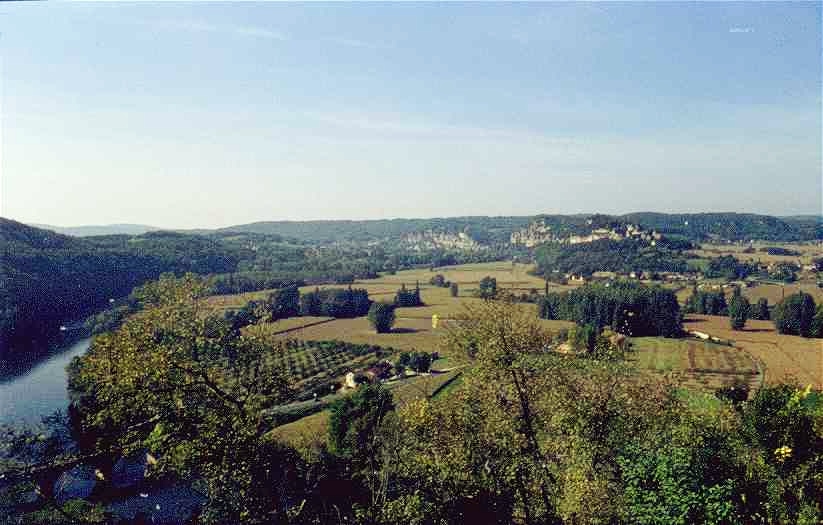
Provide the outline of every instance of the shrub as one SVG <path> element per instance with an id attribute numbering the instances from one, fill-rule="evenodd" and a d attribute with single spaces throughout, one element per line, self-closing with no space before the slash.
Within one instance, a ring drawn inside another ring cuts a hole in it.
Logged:
<path id="1" fill-rule="evenodd" d="M 747 298 L 742 295 L 739 287 L 736 287 L 733 295 L 728 306 L 728 310 L 731 328 L 734 330 L 740 330 L 744 327 L 748 317 L 750 308 L 750 304 Z"/>
<path id="2" fill-rule="evenodd" d="M 477 296 L 481 298 L 486 300 L 495 298 L 497 294 L 497 279 L 487 276 L 480 281 L 478 290 L 477 291 Z"/>
<path id="3" fill-rule="evenodd" d="M 787 297 L 775 307 L 772 315 L 774 324 L 780 334 L 799 335 L 803 337 L 812 337 L 812 332 L 813 322 L 816 312 L 816 305 L 811 295 L 802 292 L 798 292 Z"/>
<path id="4" fill-rule="evenodd" d="M 371 324 L 377 333 L 386 333 L 390 332 L 395 320 L 395 306 L 391 304 L 376 302 L 371 305 L 368 314 L 368 318 Z"/>

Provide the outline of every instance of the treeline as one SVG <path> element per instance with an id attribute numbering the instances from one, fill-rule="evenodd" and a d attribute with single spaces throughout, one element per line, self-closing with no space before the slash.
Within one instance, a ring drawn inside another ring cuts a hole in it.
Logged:
<path id="1" fill-rule="evenodd" d="M 682 333 L 682 317 L 677 299 L 673 291 L 657 286 L 647 286 L 637 283 L 625 281 L 616 281 L 608 284 L 589 284 L 567 292 L 558 293 L 552 292 L 543 297 L 539 304 L 538 316 L 544 319 L 556 319 L 573 321 L 580 325 L 591 325 L 599 330 L 608 327 L 617 332 L 631 336 L 653 336 L 676 337 Z"/>
<path id="2" fill-rule="evenodd" d="M 220 231 L 227 232 L 250 232 L 281 235 L 318 243 L 351 242 L 363 242 L 373 240 L 395 239 L 407 234 L 430 230 L 456 232 L 466 231 L 474 238 L 484 243 L 507 242 L 510 234 L 513 230 L 527 226 L 532 217 L 496 217 L 476 216 L 474 217 L 463 217 L 420 219 L 365 220 L 361 221 L 341 220 L 313 221 L 267 221 L 229 227 Z"/>
<path id="3" fill-rule="evenodd" d="M 744 261 L 740 261 L 732 255 L 724 255 L 726 256 L 715 257 L 710 259 L 706 268 L 703 272 L 704 276 L 710 278 L 743 279 L 759 271 L 759 268 L 756 263 Z"/>
<path id="4" fill-rule="evenodd" d="M 677 250 L 671 250 L 658 246 L 652 246 L 649 242 L 640 240 L 622 240 L 618 241 L 602 239 L 592 242 L 567 245 L 561 244 L 544 244 L 537 249 L 535 255 L 538 273 L 547 276 L 557 273 L 589 276 L 598 271 L 607 271 L 627 273 L 643 271 L 658 272 L 684 272 L 688 270 L 687 257 Z"/>
<path id="5" fill-rule="evenodd" d="M 339 318 L 348 318 L 364 316 L 368 313 L 371 302 L 365 289 L 319 289 L 299 296 L 299 309 L 300 315 L 309 316 L 323 316 Z"/>

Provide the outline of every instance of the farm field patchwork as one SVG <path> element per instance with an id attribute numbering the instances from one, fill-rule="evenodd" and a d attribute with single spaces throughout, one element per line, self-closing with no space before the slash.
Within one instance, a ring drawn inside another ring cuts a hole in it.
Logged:
<path id="1" fill-rule="evenodd" d="M 687 315 L 683 329 L 701 331 L 725 340 L 731 340 L 735 346 L 747 352 L 762 363 L 765 368 L 765 382 L 774 383 L 784 380 L 794 380 L 803 384 L 810 384 L 823 389 L 823 340 L 804 338 L 797 336 L 778 334 L 771 321 L 748 320 L 744 331 L 732 331 L 727 317 L 700 315 Z"/>
<path id="2" fill-rule="evenodd" d="M 758 365 L 751 356 L 741 349 L 687 338 L 681 339 L 669 339 L 658 337 L 640 337 L 631 339 L 633 352 L 629 353 L 628 359 L 635 362 L 639 369 L 651 371 L 655 373 L 670 373 L 680 386 L 704 392 L 712 392 L 718 388 L 738 383 L 746 383 L 752 388 L 758 388 L 761 379 Z"/>
<path id="3" fill-rule="evenodd" d="M 328 429 L 329 410 L 324 410 L 275 428 L 267 435 L 272 439 L 295 446 L 304 450 L 325 441 Z M 412 377 L 405 380 L 386 384 L 386 386 L 392 393 L 395 404 L 401 405 L 415 399 L 425 398 L 445 395 L 445 390 L 460 379 L 461 370 L 454 370 L 446 373 Z"/>

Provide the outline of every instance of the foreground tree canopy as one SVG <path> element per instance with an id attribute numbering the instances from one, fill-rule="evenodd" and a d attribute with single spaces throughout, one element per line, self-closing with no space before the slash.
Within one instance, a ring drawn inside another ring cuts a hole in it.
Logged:
<path id="1" fill-rule="evenodd" d="M 747 401 L 734 402 L 677 389 L 663 378 L 638 372 L 631 364 L 606 351 L 576 356 L 555 352 L 556 337 L 516 305 L 503 301 L 479 301 L 446 326 L 441 351 L 467 363 L 459 385 L 442 397 L 399 402 L 380 384 L 360 388 L 332 405 L 325 438 L 294 447 L 274 440 L 269 411 L 291 401 L 294 381 L 269 357 L 280 350 L 276 344 L 244 335 L 223 318 L 200 312 L 196 298 L 203 293 L 202 282 L 192 277 L 159 285 L 144 311 L 128 319 L 117 331 L 97 337 L 89 353 L 72 364 L 71 379 L 84 446 L 89 451 L 119 455 L 145 449 L 158 459 L 152 473 L 188 480 L 208 497 L 197 522 L 222 524 L 315 523 L 520 523 L 524 524 L 655 523 L 818 523 L 823 517 L 823 396 L 810 388 L 790 385 L 764 386 Z M 78 523 L 109 520 L 103 508 L 73 504 L 52 515 L 29 514 L 23 523 L 65 523 L 68 511 Z"/>

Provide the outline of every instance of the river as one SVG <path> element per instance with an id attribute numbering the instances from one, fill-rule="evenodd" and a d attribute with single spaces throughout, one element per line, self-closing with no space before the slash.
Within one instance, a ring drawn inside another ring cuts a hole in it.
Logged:
<path id="1" fill-rule="evenodd" d="M 0 374 L 0 424 L 21 422 L 36 423 L 44 416 L 49 415 L 57 410 L 66 411 L 69 403 L 67 387 L 67 376 L 66 367 L 73 358 L 83 354 L 89 347 L 91 338 L 84 338 L 62 348 L 54 349 L 44 357 L 39 356 L 34 363 L 25 361 L 13 363 Z"/>

